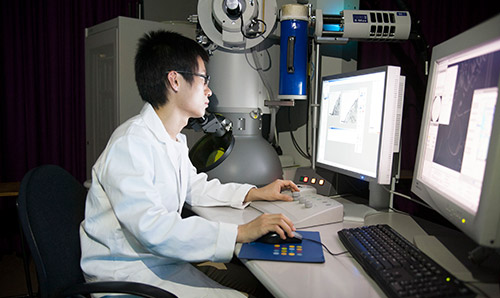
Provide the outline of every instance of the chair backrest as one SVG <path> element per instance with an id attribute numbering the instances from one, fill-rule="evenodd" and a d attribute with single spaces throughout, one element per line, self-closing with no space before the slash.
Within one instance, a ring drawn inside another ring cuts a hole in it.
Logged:
<path id="1" fill-rule="evenodd" d="M 44 165 L 31 170 L 24 177 L 21 183 L 17 204 L 20 222 L 35 263 L 39 286 L 39 296 L 44 297 L 53 297 L 71 285 L 84 282 L 84 278 L 80 265 L 81 251 L 79 233 L 79 226 L 84 217 L 86 191 L 85 187 L 70 174 L 59 166 L 49 165 Z"/>

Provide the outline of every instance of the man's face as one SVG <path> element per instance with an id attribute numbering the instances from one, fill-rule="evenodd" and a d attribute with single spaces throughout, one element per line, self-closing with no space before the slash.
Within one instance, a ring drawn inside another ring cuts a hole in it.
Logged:
<path id="1" fill-rule="evenodd" d="M 191 85 L 189 83 L 183 84 L 183 99 L 180 103 L 182 109 L 186 112 L 188 117 L 198 118 L 204 116 L 206 108 L 208 107 L 209 101 L 208 97 L 212 95 L 212 91 L 210 89 L 206 83 L 205 85 L 205 79 L 201 76 L 193 75 L 193 81 Z M 198 56 L 198 68 L 196 74 L 207 76 L 206 68 L 203 60 Z"/>

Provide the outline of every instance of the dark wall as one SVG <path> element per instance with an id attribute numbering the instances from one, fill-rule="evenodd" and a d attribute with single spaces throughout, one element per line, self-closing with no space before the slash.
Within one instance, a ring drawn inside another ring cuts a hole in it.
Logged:
<path id="1" fill-rule="evenodd" d="M 366 43 L 360 42 L 358 48 L 358 68 L 361 69 L 390 64 L 401 66 L 402 74 L 406 76 L 406 82 L 402 129 L 401 168 L 406 179 L 402 179 L 398 186 L 397 190 L 411 196 L 410 187 L 414 166 L 426 89 L 427 77 L 424 72 L 426 60 L 430 60 L 432 53 L 432 47 L 445 41 L 500 13 L 500 2 L 483 0 L 473 1 L 460 0 L 456 1 L 446 0 L 441 1 L 429 0 L 398 1 L 392 0 L 360 0 L 360 9 L 381 10 L 408 10 L 412 18 L 413 39 L 400 43 Z M 412 213 L 428 215 L 434 213 L 405 200 L 396 200 L 395 206 Z"/>

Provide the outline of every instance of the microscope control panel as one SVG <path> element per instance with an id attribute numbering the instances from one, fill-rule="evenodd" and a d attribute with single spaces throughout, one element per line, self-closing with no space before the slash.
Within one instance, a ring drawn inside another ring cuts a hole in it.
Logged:
<path id="1" fill-rule="evenodd" d="M 294 192 L 284 191 L 284 193 L 288 192 L 292 196 L 294 200 L 289 202 L 281 201 L 253 201 L 250 206 L 259 211 L 265 213 L 281 213 L 288 217 L 294 224 L 296 228 L 304 228 L 314 226 L 334 223 L 343 221 L 343 204 L 342 204 L 331 198 L 316 193 L 316 188 L 309 186 L 303 186 L 299 185 L 301 192 Z"/>

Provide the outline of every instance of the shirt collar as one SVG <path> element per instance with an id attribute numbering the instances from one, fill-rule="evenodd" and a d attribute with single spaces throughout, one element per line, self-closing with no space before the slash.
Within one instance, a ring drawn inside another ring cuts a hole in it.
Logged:
<path id="1" fill-rule="evenodd" d="M 165 143 L 171 139 L 162 122 L 158 115 L 156 113 L 153 107 L 148 103 L 146 103 L 141 110 L 140 114 L 144 121 L 146 125 L 152 132 L 159 141 Z"/>
<path id="2" fill-rule="evenodd" d="M 144 121 L 146 125 L 160 142 L 165 143 L 169 142 L 186 144 L 186 138 L 183 134 L 179 133 L 176 137 L 178 141 L 177 142 L 171 138 L 158 115 L 156 113 L 153 107 L 148 103 L 146 103 L 141 110 L 140 114 Z"/>

